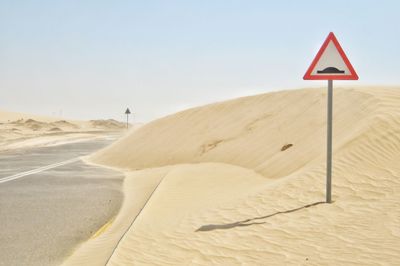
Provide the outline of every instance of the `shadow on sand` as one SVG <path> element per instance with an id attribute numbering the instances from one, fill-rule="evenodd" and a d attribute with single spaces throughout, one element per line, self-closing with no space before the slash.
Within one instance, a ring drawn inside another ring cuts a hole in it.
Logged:
<path id="1" fill-rule="evenodd" d="M 257 217 L 240 221 L 232 223 L 224 224 L 211 224 L 202 226 L 196 230 L 196 232 L 203 231 L 208 231 L 224 229 L 230 229 L 236 227 L 241 227 L 253 225 L 258 224 L 263 224 L 266 222 L 256 222 L 256 220 L 259 220 L 269 218 L 279 214 L 291 213 L 297 211 L 314 206 L 325 203 L 327 202 L 316 202 L 314 203 L 302 206 L 297 208 L 284 211 L 275 212 L 275 213 L 264 216 Z"/>

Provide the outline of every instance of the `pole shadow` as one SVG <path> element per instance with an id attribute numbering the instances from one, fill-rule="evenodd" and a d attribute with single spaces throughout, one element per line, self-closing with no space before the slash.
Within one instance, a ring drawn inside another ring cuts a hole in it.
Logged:
<path id="1" fill-rule="evenodd" d="M 263 224 L 266 222 L 255 222 L 258 220 L 265 219 L 281 214 L 285 214 L 294 212 L 311 207 L 321 204 L 323 204 L 327 202 L 319 201 L 321 202 L 317 202 L 305 205 L 301 207 L 296 208 L 284 211 L 279 211 L 269 215 L 252 218 L 232 223 L 224 224 L 212 224 L 204 225 L 194 231 L 196 232 L 200 232 L 218 230 L 229 229 L 237 227 L 242 227 L 254 225 L 259 224 Z"/>

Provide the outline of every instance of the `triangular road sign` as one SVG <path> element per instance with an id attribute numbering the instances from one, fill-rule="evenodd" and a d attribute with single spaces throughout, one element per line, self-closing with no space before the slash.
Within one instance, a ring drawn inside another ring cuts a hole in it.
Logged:
<path id="1" fill-rule="evenodd" d="M 125 112 L 125 114 L 131 114 L 130 110 L 129 109 L 128 107 Z"/>
<path id="2" fill-rule="evenodd" d="M 335 36 L 332 31 L 328 36 L 314 59 L 311 64 L 303 78 L 305 80 L 358 80 L 358 76 L 355 71 Z"/>

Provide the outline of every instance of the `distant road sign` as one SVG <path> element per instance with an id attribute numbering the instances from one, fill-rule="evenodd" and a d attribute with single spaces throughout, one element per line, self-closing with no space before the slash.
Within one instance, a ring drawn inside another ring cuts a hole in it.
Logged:
<path id="1" fill-rule="evenodd" d="M 127 130 L 129 127 L 129 116 L 131 113 L 128 107 L 125 112 L 126 116 L 127 116 L 126 124 Z"/>
<path id="2" fill-rule="evenodd" d="M 358 76 L 339 43 L 332 31 L 328 36 L 314 59 L 311 64 L 303 78 L 305 80 L 358 80 Z"/>

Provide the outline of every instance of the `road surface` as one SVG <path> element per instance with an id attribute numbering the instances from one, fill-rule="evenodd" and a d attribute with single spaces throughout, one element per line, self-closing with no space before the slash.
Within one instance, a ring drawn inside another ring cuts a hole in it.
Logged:
<path id="1" fill-rule="evenodd" d="M 79 158 L 105 146 L 113 141 L 113 137 L 51 147 L 35 148 L 4 153 L 0 153 L 0 265 L 59 265 L 65 257 L 71 254 L 77 245 L 91 237 L 97 229 L 115 216 L 119 209 L 122 201 L 122 195 L 121 188 L 123 176 L 117 172 L 102 168 L 85 164 Z"/>

